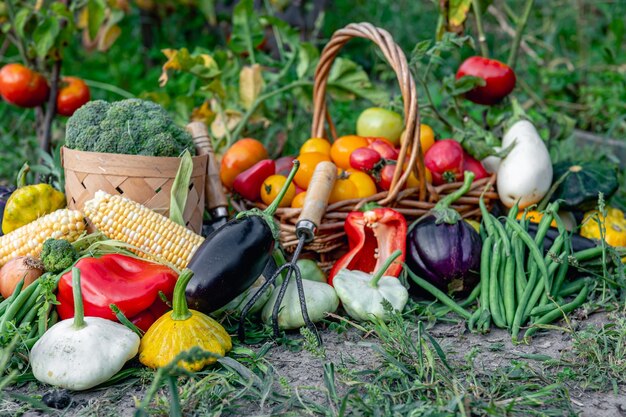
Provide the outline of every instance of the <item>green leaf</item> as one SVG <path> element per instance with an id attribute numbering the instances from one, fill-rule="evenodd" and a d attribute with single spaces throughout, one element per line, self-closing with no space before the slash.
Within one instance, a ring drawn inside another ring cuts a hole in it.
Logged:
<path id="1" fill-rule="evenodd" d="M 459 79 L 455 79 L 450 92 L 452 95 L 457 96 L 465 93 L 471 90 L 476 87 L 481 86 L 481 87 L 486 85 L 486 81 L 482 78 L 474 76 L 464 76 Z"/>
<path id="2" fill-rule="evenodd" d="M 411 58 L 410 59 L 412 64 L 422 59 L 427 53 L 431 45 L 431 40 L 425 40 L 417 43 L 413 49 L 411 54 Z"/>
<path id="3" fill-rule="evenodd" d="M 296 72 L 299 79 L 305 78 L 305 76 L 309 75 L 313 75 L 314 70 L 319 58 L 319 51 L 312 43 L 305 42 L 300 45 L 298 51 L 298 60 L 296 68 Z"/>
<path id="4" fill-rule="evenodd" d="M 233 30 L 229 45 L 230 49 L 237 53 L 250 52 L 262 43 L 264 36 L 263 29 L 257 14 L 255 13 L 252 0 L 241 0 L 235 7 L 233 11 Z"/>
<path id="5" fill-rule="evenodd" d="M 342 101 L 352 100 L 356 97 L 366 98 L 376 104 L 381 105 L 389 99 L 388 94 L 372 85 L 367 74 L 361 67 L 351 60 L 343 58 L 337 58 L 330 72 L 328 82 L 328 92 L 336 99 Z"/>
<path id="6" fill-rule="evenodd" d="M 448 16 L 448 20 L 451 25 L 457 27 L 462 26 L 467 18 L 471 4 L 471 0 L 450 0 L 449 3 Z"/>
<path id="7" fill-rule="evenodd" d="M 44 58 L 53 46 L 60 31 L 60 25 L 58 19 L 54 17 L 46 17 L 36 28 L 33 33 L 33 40 L 35 44 L 35 50 L 37 57 Z"/>
<path id="8" fill-rule="evenodd" d="M 68 8 L 66 5 L 61 2 L 54 2 L 50 7 L 51 9 L 57 16 L 65 18 L 67 21 L 73 24 L 74 20 L 74 17 L 72 13 Z"/>
<path id="9" fill-rule="evenodd" d="M 88 16 L 88 31 L 90 39 L 93 40 L 96 38 L 98 31 L 104 20 L 105 16 L 106 4 L 104 0 L 88 0 L 87 6 Z"/>
<path id="10" fill-rule="evenodd" d="M 215 0 L 198 0 L 198 7 L 205 17 L 208 22 L 213 26 L 217 24 L 217 19 L 215 11 Z"/>
<path id="11" fill-rule="evenodd" d="M 14 24 L 15 32 L 20 38 L 24 38 L 25 34 L 24 32 L 24 28 L 26 24 L 31 16 L 30 10 L 25 8 L 19 10 L 16 14 Z"/>
<path id="12" fill-rule="evenodd" d="M 188 150 L 185 150 L 180 161 L 180 165 L 173 183 L 171 191 L 170 212 L 170 219 L 181 226 L 185 227 L 185 222 L 183 216 L 188 194 L 190 181 L 193 168 L 193 160 Z"/>

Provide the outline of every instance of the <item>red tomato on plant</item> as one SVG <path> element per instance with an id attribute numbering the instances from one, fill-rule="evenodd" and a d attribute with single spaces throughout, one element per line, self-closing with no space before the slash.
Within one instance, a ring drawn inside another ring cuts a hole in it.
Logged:
<path id="1" fill-rule="evenodd" d="M 463 171 L 472 171 L 475 175 L 475 181 L 480 179 L 489 177 L 490 175 L 485 169 L 480 161 L 477 160 L 467 153 L 465 153 L 464 156 Z"/>
<path id="2" fill-rule="evenodd" d="M 438 141 L 424 154 L 424 162 L 427 168 L 431 171 L 433 179 L 433 184 L 438 185 L 459 181 L 463 179 L 463 171 L 464 151 L 459 143 L 452 139 Z"/>
<path id="3" fill-rule="evenodd" d="M 244 198 L 251 201 L 259 200 L 261 187 L 264 181 L 270 176 L 275 174 L 275 162 L 269 159 L 265 159 L 257 163 L 237 176 L 233 184 L 233 190 L 239 194 Z"/>
<path id="4" fill-rule="evenodd" d="M 82 79 L 75 77 L 63 77 L 62 81 L 63 84 L 57 96 L 57 113 L 64 116 L 72 116 L 75 111 L 90 100 L 90 89 Z"/>
<path id="5" fill-rule="evenodd" d="M 507 65 L 499 61 L 478 56 L 474 56 L 467 59 L 462 63 L 457 72 L 456 77 L 458 79 L 464 76 L 473 76 L 485 79 L 486 85 L 477 87 L 465 93 L 465 97 L 469 100 L 477 104 L 490 105 L 496 104 L 506 97 L 514 89 L 516 82 L 516 77 L 514 71 Z"/>
<path id="6" fill-rule="evenodd" d="M 360 171 L 369 172 L 375 169 L 382 159 L 382 156 L 376 151 L 368 147 L 362 147 L 353 151 L 350 156 L 350 163 L 351 167 L 355 169 Z"/>
<path id="7" fill-rule="evenodd" d="M 27 108 L 35 107 L 44 103 L 47 99 L 49 95 L 49 87 L 47 81 L 41 74 L 30 69 L 20 64 L 13 63 L 6 65 L 0 69 L 0 95 L 8 102 L 14 105 Z"/>

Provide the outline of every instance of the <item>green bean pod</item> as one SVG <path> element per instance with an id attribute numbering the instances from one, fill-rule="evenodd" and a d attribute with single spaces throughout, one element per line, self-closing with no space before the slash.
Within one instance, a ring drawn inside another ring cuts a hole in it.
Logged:
<path id="1" fill-rule="evenodd" d="M 460 306 L 451 298 L 444 293 L 433 285 L 428 282 L 415 274 L 407 268 L 405 269 L 413 281 L 420 287 L 428 292 L 449 308 L 467 320 L 471 319 L 471 314 L 466 310 Z"/>
<path id="2" fill-rule="evenodd" d="M 501 259 L 501 248 L 502 246 L 499 238 L 493 243 L 493 252 L 490 267 L 489 294 L 489 305 L 491 314 L 494 322 L 497 327 L 504 328 L 506 327 L 506 323 L 500 307 L 501 297 L 499 287 L 498 271 L 500 266 Z"/>
<path id="3" fill-rule="evenodd" d="M 524 243 L 525 243 L 529 250 L 529 258 L 532 258 L 538 269 L 544 282 L 545 291 L 549 294 L 550 293 L 549 278 L 546 264 L 543 256 L 540 250 L 535 242 L 532 238 L 517 222 L 513 222 L 507 219 L 507 221 L 518 233 L 518 235 Z"/>
<path id="4" fill-rule="evenodd" d="M 543 325 L 548 324 L 556 320 L 566 314 L 574 310 L 582 305 L 586 299 L 589 291 L 589 286 L 585 285 L 577 297 L 573 301 L 562 306 L 560 308 L 556 308 L 542 316 L 537 320 L 535 321 L 534 326 L 528 329 L 523 337 L 527 338 L 531 337 L 540 328 L 536 325 Z"/>
<path id="5" fill-rule="evenodd" d="M 527 281 L 524 262 L 524 249 L 523 244 L 517 234 L 514 234 L 513 241 L 513 250 L 515 258 L 515 288 L 516 298 L 517 304 L 520 304 L 523 293 L 527 285 Z"/>
<path id="6" fill-rule="evenodd" d="M 511 327 L 514 319 L 516 305 L 515 292 L 515 260 L 514 256 L 510 256 L 506 259 L 506 263 L 504 275 L 504 284 L 503 295 L 504 309 L 506 321 L 509 328 Z"/>
<path id="7" fill-rule="evenodd" d="M 579 279 L 571 282 L 567 282 L 562 285 L 558 294 L 559 297 L 566 297 L 575 293 L 579 292 L 588 282 L 588 278 Z"/>

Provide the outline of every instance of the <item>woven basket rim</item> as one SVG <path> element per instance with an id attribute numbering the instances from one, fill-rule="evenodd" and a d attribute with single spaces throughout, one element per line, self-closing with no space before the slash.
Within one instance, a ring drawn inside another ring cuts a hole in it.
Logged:
<path id="1" fill-rule="evenodd" d="M 63 168 L 77 172 L 104 175 L 119 175 L 133 177 L 147 176 L 152 177 L 166 177 L 171 178 L 175 177 L 179 166 L 180 157 L 170 157 L 135 155 L 86 151 L 72 149 L 62 146 L 61 151 Z M 206 175 L 208 160 L 208 155 L 196 155 L 191 157 L 193 162 L 192 177 Z"/>

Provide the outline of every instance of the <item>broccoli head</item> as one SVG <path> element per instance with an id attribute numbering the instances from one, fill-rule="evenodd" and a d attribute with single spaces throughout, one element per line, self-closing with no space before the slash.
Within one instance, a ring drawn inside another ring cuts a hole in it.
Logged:
<path id="1" fill-rule="evenodd" d="M 43 245 L 40 257 L 46 271 L 55 273 L 60 272 L 72 266 L 78 257 L 78 253 L 68 240 L 50 238 L 45 241 Z"/>
<path id="2" fill-rule="evenodd" d="M 186 148 L 193 154 L 194 148 L 192 138 L 186 130 L 175 124 L 165 109 L 156 103 L 139 99 L 129 99 L 111 103 L 101 100 L 97 100 L 89 102 L 77 110 L 68 120 L 66 132 L 66 146 L 72 149 L 96 152 L 151 156 L 179 156 Z"/>

